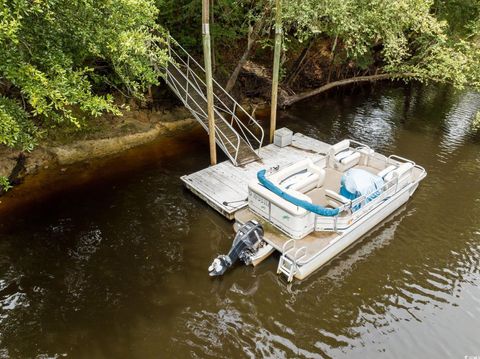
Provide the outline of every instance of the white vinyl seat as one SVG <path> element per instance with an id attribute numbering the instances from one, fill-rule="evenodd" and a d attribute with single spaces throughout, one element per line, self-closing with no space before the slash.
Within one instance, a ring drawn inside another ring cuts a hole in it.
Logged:
<path id="1" fill-rule="evenodd" d="M 361 154 L 357 151 L 350 149 L 350 140 L 343 140 L 336 144 L 331 146 L 330 151 L 331 166 L 341 172 L 343 172 L 351 168 L 356 165 L 360 162 Z"/>
<path id="2" fill-rule="evenodd" d="M 301 161 L 294 165 L 279 171 L 270 176 L 270 181 L 283 189 L 297 191 L 303 194 L 315 188 L 319 188 L 323 185 L 325 178 L 325 170 L 315 165 L 309 158 Z"/>
<path id="3" fill-rule="evenodd" d="M 390 165 L 378 173 L 377 175 L 383 179 L 390 173 L 398 167 L 394 165 Z"/>
<path id="4" fill-rule="evenodd" d="M 399 179 L 403 176 L 407 174 L 414 166 L 415 165 L 409 162 L 405 162 L 407 163 L 403 163 L 395 169 L 389 172 L 384 176 L 384 180 L 388 182 L 389 181 L 391 181 L 394 177 L 398 177 Z"/>

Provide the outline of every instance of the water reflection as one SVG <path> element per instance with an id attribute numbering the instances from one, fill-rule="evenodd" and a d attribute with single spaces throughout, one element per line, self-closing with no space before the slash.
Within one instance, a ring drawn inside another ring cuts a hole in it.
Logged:
<path id="1" fill-rule="evenodd" d="M 395 103 L 394 99 L 386 97 L 381 99 L 378 103 L 372 103 L 368 102 L 357 110 L 354 118 L 349 128 L 350 133 L 352 138 L 360 138 L 366 143 L 373 148 L 379 149 L 387 147 L 393 140 L 395 135 L 396 125 L 395 121 L 392 119 L 392 115 L 395 114 Z"/>
<path id="2" fill-rule="evenodd" d="M 213 257 L 229 249 L 232 233 L 231 224 L 183 188 L 178 177 L 208 165 L 207 144 L 197 133 L 169 143 L 167 152 L 164 146 L 133 152 L 125 158 L 105 164 L 104 173 L 114 173 L 87 186 L 79 184 L 58 196 L 2 221 L 0 247 L 0 357 L 73 357 L 77 358 L 224 357 L 332 358 L 343 357 L 462 357 L 478 351 L 480 244 L 480 138 L 469 124 L 479 107 L 478 93 L 454 93 L 451 89 L 413 85 L 409 87 L 387 87 L 328 97 L 299 105 L 280 115 L 279 124 L 331 142 L 350 137 L 366 142 L 378 150 L 398 153 L 425 165 L 429 174 L 412 200 L 359 243 L 303 282 L 288 285 L 275 273 L 278 256 L 273 256 L 256 268 L 239 266 L 219 280 L 209 279 L 206 269 Z"/>
<path id="3" fill-rule="evenodd" d="M 444 126 L 445 126 L 444 134 L 440 146 L 442 152 L 449 154 L 458 149 L 472 133 L 472 122 L 478 111 L 480 111 L 480 94 L 476 93 L 465 93 L 460 96 L 459 97 L 458 101 L 449 112 L 446 117 Z"/>

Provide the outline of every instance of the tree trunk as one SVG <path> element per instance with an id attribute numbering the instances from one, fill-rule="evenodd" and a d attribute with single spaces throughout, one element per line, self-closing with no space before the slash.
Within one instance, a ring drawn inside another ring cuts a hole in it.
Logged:
<path id="1" fill-rule="evenodd" d="M 290 86 L 295 80 L 300 72 L 302 64 L 303 64 L 307 56 L 309 51 L 313 45 L 315 38 L 310 38 L 309 42 L 305 48 L 304 48 L 292 67 L 292 69 L 290 73 L 285 82 L 287 86 Z"/>
<path id="2" fill-rule="evenodd" d="M 247 46 L 243 54 L 238 63 L 227 82 L 225 89 L 227 93 L 231 92 L 237 80 L 239 74 L 242 68 L 245 64 L 249 57 L 254 45 L 257 40 L 263 26 L 263 19 L 259 19 L 254 26 L 250 26 L 248 34 L 247 42 Z"/>
<path id="3" fill-rule="evenodd" d="M 381 80 L 388 79 L 399 78 L 414 77 L 414 74 L 410 73 L 405 73 L 401 74 L 397 73 L 390 74 L 379 74 L 366 76 L 362 76 L 354 77 L 333 82 L 327 84 L 315 89 L 307 91 L 294 95 L 284 98 L 281 104 L 281 107 L 287 107 L 297 102 L 324 92 L 329 90 L 333 88 L 347 85 L 362 82 L 368 82 Z"/>
<path id="4" fill-rule="evenodd" d="M 329 66 L 329 70 L 328 74 L 327 83 L 330 83 L 331 79 L 332 69 L 332 67 L 334 63 L 336 52 L 336 48 L 338 39 L 338 35 L 336 35 L 333 46 L 331 52 L 331 60 Z"/>

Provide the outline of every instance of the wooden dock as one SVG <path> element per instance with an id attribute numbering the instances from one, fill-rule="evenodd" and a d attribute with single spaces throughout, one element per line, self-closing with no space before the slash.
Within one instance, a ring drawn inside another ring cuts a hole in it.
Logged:
<path id="1" fill-rule="evenodd" d="M 331 145 L 296 132 L 293 136 L 292 144 L 282 148 L 272 144 L 262 147 L 259 152 L 260 159 L 242 166 L 234 166 L 229 160 L 216 165 L 208 167 L 192 174 L 182 176 L 181 180 L 185 183 L 186 187 L 220 213 L 229 219 L 233 219 L 235 212 L 247 206 L 248 187 L 248 183 L 256 178 L 257 172 L 263 169 L 282 168 L 306 158 L 310 158 L 315 162 L 324 156 Z"/>

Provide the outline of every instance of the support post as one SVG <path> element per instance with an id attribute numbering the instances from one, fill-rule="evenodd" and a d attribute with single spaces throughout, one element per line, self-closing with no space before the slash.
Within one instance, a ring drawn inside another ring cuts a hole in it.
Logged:
<path id="1" fill-rule="evenodd" d="M 209 25 L 209 4 L 210 0 L 202 0 L 202 32 L 203 42 L 204 60 L 206 77 L 207 97 L 208 126 L 209 132 L 210 161 L 211 165 L 215 165 L 217 162 L 215 134 L 214 104 L 212 72 L 211 49 L 211 43 Z"/>
<path id="2" fill-rule="evenodd" d="M 276 122 L 277 106 L 278 92 L 279 72 L 281 51 L 282 39 L 282 31 L 281 4 L 281 0 L 276 0 L 276 11 L 275 34 L 274 61 L 273 68 L 272 89 L 271 100 L 271 107 L 270 130 L 270 142 L 273 142 L 274 138 L 274 133 L 276 129 Z"/>

